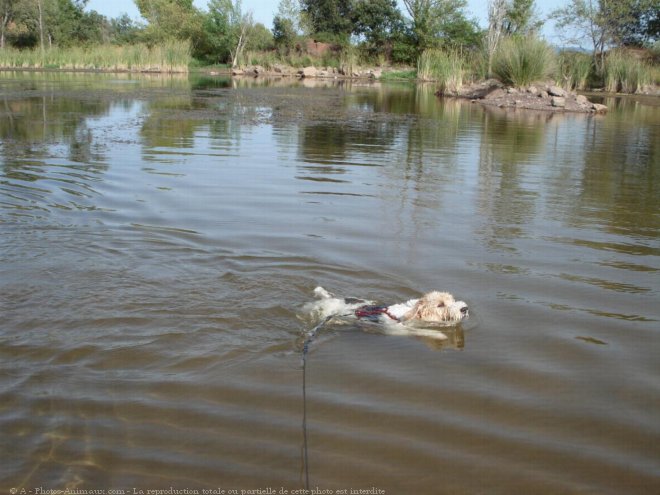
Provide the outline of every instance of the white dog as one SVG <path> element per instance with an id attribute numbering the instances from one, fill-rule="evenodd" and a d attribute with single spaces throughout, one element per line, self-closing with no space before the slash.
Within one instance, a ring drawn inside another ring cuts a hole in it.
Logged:
<path id="1" fill-rule="evenodd" d="M 321 287 L 317 287 L 313 292 L 319 301 L 306 304 L 304 309 L 320 320 L 334 317 L 354 319 L 361 321 L 381 324 L 387 334 L 421 336 L 444 340 L 447 336 L 438 330 L 432 330 L 427 327 L 454 325 L 469 317 L 468 306 L 464 301 L 456 301 L 452 295 L 446 292 L 432 291 L 417 299 L 412 299 L 402 303 L 390 305 L 375 305 L 373 302 L 354 298 L 338 298 Z"/>

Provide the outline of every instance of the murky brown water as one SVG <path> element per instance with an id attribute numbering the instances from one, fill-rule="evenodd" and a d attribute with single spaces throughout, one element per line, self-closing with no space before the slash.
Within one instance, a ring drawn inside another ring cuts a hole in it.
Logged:
<path id="1" fill-rule="evenodd" d="M 139 494 L 141 490 L 289 493 L 308 485 L 333 494 L 362 489 L 391 494 L 638 494 L 660 493 L 660 116 L 656 100 L 607 100 L 613 110 L 605 117 L 500 112 L 464 102 L 436 100 L 430 88 L 324 83 L 312 88 L 297 84 L 149 78 L 123 76 L 2 73 L 0 79 L 0 491 L 31 494 L 70 489 Z M 310 347 L 306 371 L 306 430 L 303 426 L 301 336 L 314 324 L 299 312 L 317 284 L 337 293 L 397 302 L 432 288 L 448 290 L 470 303 L 472 319 L 450 332 L 447 344 L 369 333 L 352 325 L 324 329 Z"/>

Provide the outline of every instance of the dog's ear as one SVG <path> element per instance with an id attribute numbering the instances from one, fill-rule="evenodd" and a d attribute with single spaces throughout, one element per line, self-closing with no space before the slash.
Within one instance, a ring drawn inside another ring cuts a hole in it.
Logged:
<path id="1" fill-rule="evenodd" d="M 426 312 L 428 301 L 424 298 L 420 298 L 414 305 L 403 317 L 404 320 L 417 319 L 425 319 L 427 311 Z"/>

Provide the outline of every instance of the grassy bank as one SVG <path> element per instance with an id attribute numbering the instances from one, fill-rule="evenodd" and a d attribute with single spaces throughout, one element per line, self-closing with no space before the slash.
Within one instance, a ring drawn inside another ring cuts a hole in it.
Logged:
<path id="1" fill-rule="evenodd" d="M 462 87 L 465 75 L 467 64 L 467 60 L 460 51 L 450 50 L 431 49 L 423 52 L 419 58 L 418 63 L 417 78 L 423 80 L 431 80 L 439 82 L 441 92 L 454 92 Z"/>
<path id="2" fill-rule="evenodd" d="M 660 84 L 660 67 L 645 51 L 613 50 L 606 55 L 602 70 L 595 64 L 591 55 L 577 52 L 557 52 L 544 41 L 533 38 L 512 37 L 502 40 L 493 58 L 492 76 L 509 86 L 525 87 L 537 82 L 553 81 L 558 85 L 572 91 L 594 88 L 602 88 L 607 92 L 633 94 L 648 90 Z M 478 51 L 460 52 L 449 50 L 434 49 L 423 52 L 418 61 L 416 79 L 436 82 L 443 93 L 453 93 L 460 89 L 463 84 L 483 80 L 488 76 L 484 67 L 485 54 Z"/>
<path id="3" fill-rule="evenodd" d="M 20 50 L 12 48 L 7 48 L 0 50 L 0 68 L 7 69 L 47 69 L 80 70 L 134 71 L 187 72 L 191 59 L 189 42 L 173 41 L 150 47 L 144 44 L 126 45 L 98 45 L 86 47 L 75 47 L 65 48 L 53 47 L 43 51 L 39 49 L 29 50 Z"/>
<path id="4" fill-rule="evenodd" d="M 566 51 L 559 54 L 557 82 L 569 90 L 585 90 L 588 86 L 589 79 L 593 76 L 594 69 L 593 60 L 591 56 L 585 53 Z"/>
<path id="5" fill-rule="evenodd" d="M 633 56 L 629 51 L 615 50 L 607 54 L 603 68 L 599 70 L 590 55 L 576 52 L 564 52 L 557 54 L 545 41 L 534 38 L 511 37 L 502 40 L 493 58 L 492 75 L 506 84 L 517 86 L 526 86 L 538 81 L 552 80 L 569 90 L 583 90 L 600 86 L 609 92 L 635 93 L 647 89 L 649 85 L 660 85 L 660 71 L 657 61 L 659 57 L 652 52 L 636 51 Z M 122 45 L 104 45 L 64 48 L 53 47 L 44 51 L 6 48 L 0 50 L 0 69 L 47 69 L 178 73 L 186 73 L 191 69 L 204 69 L 191 56 L 190 42 L 170 41 L 152 47 L 144 44 Z M 422 53 L 415 68 L 401 67 L 398 71 L 388 66 L 382 72 L 382 80 L 416 80 L 436 82 L 443 93 L 454 93 L 460 90 L 462 85 L 487 79 L 486 54 L 479 50 L 464 50 L 429 49 Z M 332 72 L 348 75 L 361 74 L 367 78 L 371 72 L 360 68 L 383 67 L 385 61 L 367 58 L 359 49 L 350 46 L 331 50 L 318 58 L 306 53 L 281 54 L 275 51 L 246 51 L 241 58 L 240 67 L 259 66 L 271 71 L 280 66 L 299 68 L 310 66 L 337 69 Z"/>
<path id="6" fill-rule="evenodd" d="M 613 92 L 634 93 L 639 91 L 644 87 L 652 83 L 653 77 L 651 67 L 646 63 L 631 56 L 623 50 L 614 50 L 608 54 L 605 61 L 603 73 L 603 81 L 606 92 Z"/>

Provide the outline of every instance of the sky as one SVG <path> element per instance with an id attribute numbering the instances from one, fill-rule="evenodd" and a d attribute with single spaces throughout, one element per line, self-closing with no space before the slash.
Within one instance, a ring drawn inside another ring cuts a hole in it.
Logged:
<path id="1" fill-rule="evenodd" d="M 135 20 L 141 20 L 138 10 L 133 0 L 89 0 L 86 10 L 95 10 L 99 13 L 109 18 L 115 18 L 125 12 Z M 268 29 L 272 28 L 272 20 L 281 0 L 242 0 L 243 11 L 253 11 L 255 21 L 264 24 Z M 482 27 L 486 27 L 487 11 L 487 0 L 468 0 L 467 12 L 469 17 L 476 17 Z M 544 17 L 551 11 L 567 4 L 569 0 L 537 0 L 536 5 L 539 12 Z M 543 33 L 550 41 L 554 41 L 552 26 L 546 25 Z M 208 0 L 194 0 L 194 4 L 202 10 L 207 10 Z M 401 11 L 405 13 L 405 9 L 399 0 Z"/>

